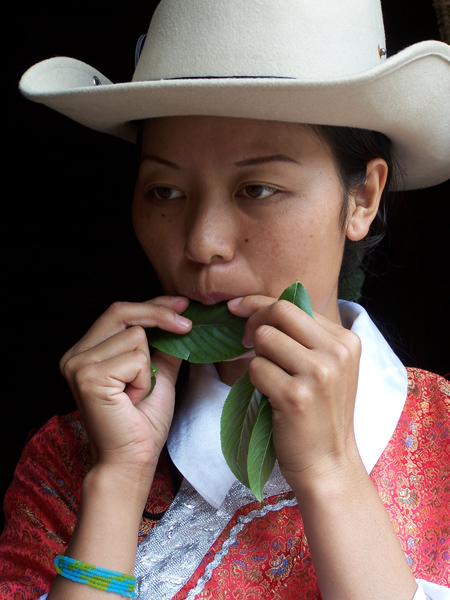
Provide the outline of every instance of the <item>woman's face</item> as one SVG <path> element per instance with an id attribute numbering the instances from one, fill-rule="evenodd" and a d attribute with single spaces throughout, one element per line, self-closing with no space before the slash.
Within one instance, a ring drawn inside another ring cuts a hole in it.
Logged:
<path id="1" fill-rule="evenodd" d="M 328 147 L 311 129 L 300 124 L 253 120 L 212 117 L 170 117 L 148 121 L 144 127 L 141 163 L 133 202 L 133 220 L 136 233 L 167 294 L 185 296 L 207 304 L 251 294 L 259 294 L 276 298 L 289 285 L 298 280 L 304 284 L 310 295 L 314 310 L 337 320 L 337 288 L 346 230 L 341 221 L 343 194 L 334 160 Z"/>

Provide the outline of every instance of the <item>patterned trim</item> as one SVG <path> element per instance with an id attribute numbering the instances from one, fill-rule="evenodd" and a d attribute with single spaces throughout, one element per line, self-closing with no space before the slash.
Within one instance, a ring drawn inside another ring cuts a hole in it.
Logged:
<path id="1" fill-rule="evenodd" d="M 204 575 L 198 581 L 196 587 L 191 590 L 186 597 L 186 600 L 193 600 L 197 594 L 202 592 L 206 584 L 212 577 L 214 569 L 220 564 L 222 560 L 228 553 L 231 546 L 236 542 L 238 534 L 240 533 L 246 524 L 250 523 L 254 519 L 266 516 L 270 512 L 275 512 L 287 507 L 292 507 L 297 505 L 297 498 L 283 499 L 273 505 L 266 505 L 261 509 L 252 511 L 245 516 L 238 517 L 238 523 L 231 529 L 229 537 L 223 544 L 221 551 L 216 554 L 212 562 L 206 567 Z"/>

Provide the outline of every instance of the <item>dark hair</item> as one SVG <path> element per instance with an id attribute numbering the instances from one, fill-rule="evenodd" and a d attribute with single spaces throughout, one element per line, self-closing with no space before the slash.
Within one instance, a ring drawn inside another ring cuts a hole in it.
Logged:
<path id="1" fill-rule="evenodd" d="M 344 299 L 357 300 L 361 297 L 361 289 L 364 279 L 365 257 L 380 243 L 387 231 L 387 210 L 392 208 L 392 198 L 389 192 L 394 182 L 397 188 L 402 174 L 393 152 L 391 140 L 385 134 L 375 131 L 349 127 L 327 126 L 312 126 L 321 139 L 325 140 L 330 147 L 336 161 L 339 176 L 343 191 L 343 200 L 341 214 L 341 222 L 344 227 L 347 216 L 349 194 L 357 191 L 365 184 L 367 163 L 374 158 L 381 158 L 386 161 L 388 168 L 387 182 L 381 197 L 379 209 L 367 236 L 362 240 L 357 242 L 346 239 L 344 253 L 339 280 L 339 297 Z"/>

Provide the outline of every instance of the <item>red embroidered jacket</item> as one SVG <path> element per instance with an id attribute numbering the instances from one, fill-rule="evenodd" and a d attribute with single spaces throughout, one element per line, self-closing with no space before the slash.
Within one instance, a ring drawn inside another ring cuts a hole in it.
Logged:
<path id="1" fill-rule="evenodd" d="M 382 499 L 415 577 L 450 587 L 450 383 L 439 376 L 415 369 L 408 369 L 409 385 L 407 400 L 393 436 L 370 476 Z M 0 596 L 5 600 L 36 600 L 49 589 L 55 574 L 53 562 L 56 555 L 64 552 L 76 523 L 83 479 L 90 466 L 89 444 L 78 413 L 55 418 L 35 435 L 25 449 L 5 499 L 6 527 L 0 539 Z M 240 600 L 272 597 L 281 600 L 321 600 L 298 506 L 293 506 L 253 519 L 241 531 L 197 598 L 220 600 L 231 597 Z M 167 510 L 176 492 L 167 457 L 163 456 L 145 507 L 150 514 Z M 195 585 L 226 539 L 240 515 L 246 515 L 261 504 L 256 502 L 239 509 L 210 549 L 189 581 L 175 596 L 175 600 L 182 600 Z M 143 517 L 138 538 L 139 543 L 156 522 Z M 266 498 L 263 504 L 276 503 L 281 497 Z"/>

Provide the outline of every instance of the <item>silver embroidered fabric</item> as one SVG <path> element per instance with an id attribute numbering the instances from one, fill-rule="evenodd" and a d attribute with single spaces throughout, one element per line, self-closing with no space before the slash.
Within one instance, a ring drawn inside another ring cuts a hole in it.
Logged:
<path id="1" fill-rule="evenodd" d="M 196 587 L 191 590 L 187 595 L 186 600 L 193 600 L 198 594 L 202 592 L 204 587 L 211 577 L 214 570 L 220 563 L 222 559 L 228 552 L 230 548 L 236 541 L 238 535 L 247 523 L 258 517 L 262 517 L 271 512 L 275 512 L 287 506 L 291 507 L 298 503 L 295 497 L 290 499 L 283 499 L 273 505 L 267 505 L 260 509 L 252 511 L 247 515 L 238 517 L 237 524 L 231 529 L 229 537 L 224 543 L 220 552 L 217 552 L 213 560 L 206 568 L 204 574 L 197 583 Z"/>
<path id="2" fill-rule="evenodd" d="M 152 530 L 138 548 L 134 573 L 137 580 L 137 597 L 141 600 L 170 600 L 188 581 L 209 549 L 238 509 L 256 500 L 250 490 L 237 481 L 233 485 L 220 509 L 213 508 L 185 479 L 176 497 L 165 515 Z M 283 500 L 275 505 L 269 505 L 254 511 L 239 519 L 230 536 L 189 595 L 189 600 L 193 599 L 203 588 L 241 529 L 254 518 L 296 503 L 295 499 Z M 264 489 L 264 496 L 267 497 L 291 491 L 277 465 Z"/>

